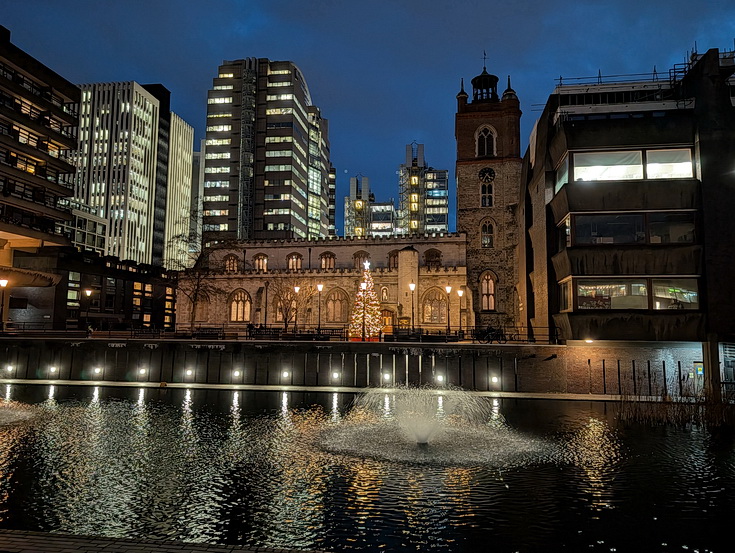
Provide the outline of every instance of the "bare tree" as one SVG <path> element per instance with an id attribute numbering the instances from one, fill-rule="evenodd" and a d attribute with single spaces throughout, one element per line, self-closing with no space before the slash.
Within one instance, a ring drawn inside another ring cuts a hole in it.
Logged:
<path id="1" fill-rule="evenodd" d="M 276 310 L 281 314 L 284 324 L 284 331 L 287 331 L 289 323 L 293 321 L 295 326 L 299 323 L 296 318 L 298 313 L 306 314 L 306 309 L 314 295 L 317 293 L 316 287 L 297 273 L 287 273 L 280 275 L 274 275 L 270 282 L 269 289 L 276 303 Z"/>

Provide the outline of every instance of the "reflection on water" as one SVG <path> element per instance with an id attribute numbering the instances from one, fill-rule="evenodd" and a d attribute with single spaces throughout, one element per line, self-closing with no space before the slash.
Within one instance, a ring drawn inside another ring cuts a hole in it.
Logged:
<path id="1" fill-rule="evenodd" d="M 19 387 L 5 388 L 0 429 L 0 527 L 90 535 L 123 536 L 308 549 L 411 551 L 526 551 L 545 550 L 551 542 L 558 549 L 619 551 L 677 549 L 713 549 L 735 511 L 735 439 L 725 431 L 714 435 L 705 429 L 620 427 L 603 404 L 534 401 L 488 400 L 487 428 L 498 429 L 509 444 L 544 444 L 544 454 L 515 458 L 512 463 L 495 464 L 499 454 L 479 453 L 468 463 L 396 461 L 389 457 L 356 455 L 325 448 L 325 442 L 357 422 L 368 426 L 369 414 L 350 411 L 351 397 L 344 394 L 265 393 L 182 390 L 39 387 Z M 383 424 L 393 416 L 395 407 L 391 394 L 382 394 L 372 424 Z M 474 437 L 468 447 L 503 448 L 507 445 Z M 447 418 L 448 399 L 439 395 L 435 414 Z M 468 445 L 455 443 L 455 451 Z"/>

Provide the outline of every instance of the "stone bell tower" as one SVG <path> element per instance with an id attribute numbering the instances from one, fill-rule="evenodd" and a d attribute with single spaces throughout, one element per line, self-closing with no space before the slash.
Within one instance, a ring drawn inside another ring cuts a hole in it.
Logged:
<path id="1" fill-rule="evenodd" d="M 482 73 L 472 79 L 472 98 L 465 92 L 463 79 L 457 98 L 457 112 L 455 118 L 455 135 L 457 146 L 456 174 L 457 190 L 457 230 L 467 234 L 467 257 L 468 285 L 472 290 L 476 325 L 515 325 L 518 318 L 519 303 L 515 285 L 517 281 L 517 246 L 520 239 L 517 217 L 520 188 L 522 161 L 520 153 L 520 102 L 508 79 L 507 89 L 498 96 L 498 76 L 489 74 L 484 66 Z"/>

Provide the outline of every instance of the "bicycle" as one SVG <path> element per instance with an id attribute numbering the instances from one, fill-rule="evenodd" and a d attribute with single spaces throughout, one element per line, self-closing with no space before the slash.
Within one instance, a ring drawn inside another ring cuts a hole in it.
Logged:
<path id="1" fill-rule="evenodd" d="M 476 332 L 476 337 L 479 342 L 485 344 L 495 342 L 502 344 L 506 343 L 508 341 L 508 337 L 502 328 L 498 328 L 491 326 L 486 327 L 488 328 Z"/>

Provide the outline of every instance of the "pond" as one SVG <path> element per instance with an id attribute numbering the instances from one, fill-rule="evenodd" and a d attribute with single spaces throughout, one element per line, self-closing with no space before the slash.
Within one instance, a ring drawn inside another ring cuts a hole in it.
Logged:
<path id="1" fill-rule="evenodd" d="M 400 410 L 393 394 L 381 391 L 375 412 L 356 405 L 352 394 L 8 385 L 0 393 L 0 527 L 98 536 L 167 539 L 226 544 L 345 551 L 521 552 L 526 551 L 730 551 L 723 544 L 735 511 L 735 436 L 732 431 L 619 423 L 614 404 L 575 401 L 484 399 L 483 420 L 471 424 L 448 412 L 451 398 L 434 394 L 447 426 L 426 445 L 404 440 L 390 424 Z"/>

